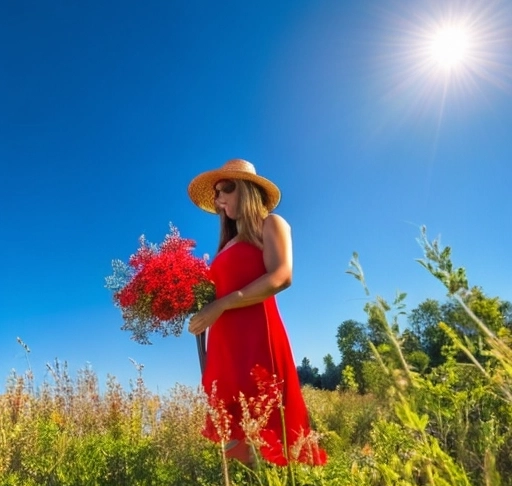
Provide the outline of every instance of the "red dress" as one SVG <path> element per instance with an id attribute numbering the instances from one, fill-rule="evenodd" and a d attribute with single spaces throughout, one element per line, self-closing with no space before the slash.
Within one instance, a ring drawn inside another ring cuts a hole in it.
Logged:
<path id="1" fill-rule="evenodd" d="M 262 303 L 225 311 L 210 329 L 207 342 L 206 364 L 202 380 L 205 390 L 209 396 L 215 381 L 217 389 L 216 396 L 224 401 L 227 409 L 233 417 L 231 429 L 231 439 L 244 439 L 244 434 L 239 425 L 241 416 L 238 399 L 240 391 L 247 397 L 258 396 L 258 389 L 250 374 L 255 365 L 259 365 L 277 376 L 277 381 L 283 383 L 283 402 L 285 415 L 286 437 L 288 445 L 292 445 L 301 433 L 305 434 L 309 432 L 308 416 L 288 338 L 274 297 L 269 297 Z M 247 242 L 238 242 L 217 255 L 211 265 L 212 277 L 215 283 L 218 298 L 241 289 L 265 273 L 262 250 Z M 283 437 L 280 412 L 276 409 L 272 414 L 266 428 L 274 431 L 280 439 Z M 211 423 L 208 419 L 204 433 L 211 440 L 219 440 Z"/>

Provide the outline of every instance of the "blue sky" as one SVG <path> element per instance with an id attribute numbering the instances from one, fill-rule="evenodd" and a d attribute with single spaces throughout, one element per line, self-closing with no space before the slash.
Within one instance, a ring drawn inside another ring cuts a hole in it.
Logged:
<path id="1" fill-rule="evenodd" d="M 139 235 L 160 243 L 172 221 L 184 236 L 197 240 L 197 254 L 214 253 L 218 236 L 218 219 L 194 207 L 185 190 L 192 177 L 237 156 L 252 161 L 259 172 L 278 184 L 284 197 L 277 211 L 292 224 L 294 243 L 294 283 L 277 297 L 298 364 L 306 356 L 321 370 L 326 353 L 339 362 L 335 331 L 346 318 L 364 321 L 365 295 L 360 285 L 345 272 L 353 251 L 358 251 L 371 292 L 392 300 L 398 290 L 407 292 L 409 311 L 426 298 L 446 299 L 443 288 L 414 261 L 423 255 L 416 241 L 421 224 L 453 249 L 453 263 L 466 267 L 471 285 L 481 285 L 487 294 L 512 301 L 512 234 L 509 228 L 512 145 L 512 7 L 505 2 L 393 1 L 389 0 L 245 2 L 167 1 L 2 1 L 0 5 L 0 251 L 3 257 L 0 278 L 0 373 L 6 380 L 12 368 L 22 375 L 30 365 L 38 382 L 51 379 L 45 365 L 57 359 L 68 364 L 71 375 L 90 365 L 103 384 L 110 373 L 125 387 L 138 376 L 130 359 L 144 365 L 143 375 L 149 388 L 163 393 L 177 383 L 196 386 L 200 378 L 194 338 L 185 331 L 181 337 L 155 338 L 152 346 L 138 345 L 121 329 L 121 316 L 104 284 L 114 258 L 125 260 L 137 249 Z M 447 70 L 429 56 L 429 40 L 440 25 L 467 24 L 468 52 L 458 65 Z M 29 364 L 17 336 L 30 347 Z"/>

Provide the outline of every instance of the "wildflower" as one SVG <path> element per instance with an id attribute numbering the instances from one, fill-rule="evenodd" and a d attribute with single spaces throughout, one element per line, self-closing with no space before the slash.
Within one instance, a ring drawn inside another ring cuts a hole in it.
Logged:
<path id="1" fill-rule="evenodd" d="M 234 423 L 234 416 L 227 413 L 224 402 L 220 401 L 216 396 L 216 387 L 213 388 L 209 398 L 209 411 L 208 424 L 205 430 L 205 435 L 215 441 L 226 443 L 233 434 L 234 429 L 243 431 L 245 442 L 261 455 L 265 461 L 281 466 L 286 466 L 294 462 L 299 462 L 311 465 L 324 465 L 327 461 L 327 456 L 325 451 L 319 447 L 319 434 L 313 431 L 301 431 L 291 446 L 288 445 L 285 429 L 282 395 L 283 383 L 278 381 L 276 375 L 273 375 L 260 365 L 256 365 L 251 371 L 251 377 L 255 380 L 258 392 L 256 396 L 246 397 L 241 391 L 238 398 L 239 412 L 234 413 L 239 423 Z M 282 427 L 276 428 L 276 421 L 271 419 L 275 414 L 281 415 Z"/>
<path id="2" fill-rule="evenodd" d="M 256 447 L 265 445 L 265 440 L 260 437 L 260 433 L 266 426 L 272 414 L 282 406 L 282 383 L 278 383 L 275 375 L 271 375 L 266 369 L 257 364 L 251 371 L 251 376 L 256 382 L 258 393 L 255 397 L 247 397 L 241 392 L 239 396 L 239 402 L 241 409 L 241 420 L 240 425 L 248 441 Z"/>
<path id="3" fill-rule="evenodd" d="M 223 400 L 218 398 L 216 382 L 212 383 L 212 389 L 207 401 L 208 419 L 213 426 L 213 434 L 211 439 L 224 445 L 230 441 L 231 435 L 232 415 L 227 410 Z"/>
<path id="4" fill-rule="evenodd" d="M 292 447 L 292 451 L 291 455 L 294 460 L 298 462 L 315 466 L 321 466 L 327 464 L 327 455 L 324 449 L 319 446 L 319 441 L 320 437 L 318 433 L 311 430 L 305 436 L 303 432 L 297 439 L 295 443 Z"/>
<path id="5" fill-rule="evenodd" d="M 265 430 L 261 430 L 260 435 L 264 442 L 259 449 L 262 456 L 265 460 L 269 462 L 274 463 L 280 466 L 288 466 L 288 460 L 284 453 L 284 449 L 283 444 L 275 432 L 276 431 L 265 429 Z"/>

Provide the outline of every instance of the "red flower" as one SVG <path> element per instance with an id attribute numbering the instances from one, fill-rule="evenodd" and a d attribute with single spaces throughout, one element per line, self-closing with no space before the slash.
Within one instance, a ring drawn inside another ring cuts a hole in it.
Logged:
<path id="1" fill-rule="evenodd" d="M 301 449 L 297 461 L 303 463 L 315 466 L 319 466 L 327 464 L 327 455 L 325 450 L 319 447 L 317 442 L 308 441 Z"/>
<path id="2" fill-rule="evenodd" d="M 114 291 L 114 303 L 121 308 L 124 321 L 122 329 L 132 331 L 134 340 L 143 343 L 149 343 L 148 332 L 158 332 L 165 336 L 169 334 L 180 335 L 186 318 L 197 311 L 204 305 L 213 300 L 215 294 L 214 287 L 209 274 L 209 268 L 205 259 L 194 256 L 192 252 L 195 247 L 195 242 L 189 239 L 181 238 L 177 229 L 171 223 L 169 232 L 161 245 L 148 244 L 144 236 L 139 237 L 140 246 L 136 253 L 131 256 L 127 265 L 117 260 L 113 261 L 114 275 L 107 278 L 107 287 Z"/>
<path id="3" fill-rule="evenodd" d="M 276 376 L 271 374 L 267 369 L 258 364 L 256 364 L 251 370 L 251 377 L 255 380 L 258 390 L 258 394 L 252 401 L 254 415 L 261 415 L 271 408 L 278 408 L 282 406 L 282 382 L 278 382 Z"/>
<path id="4" fill-rule="evenodd" d="M 271 412 L 282 409 L 282 389 L 283 383 L 277 381 L 276 376 L 271 374 L 268 370 L 257 364 L 251 371 L 251 376 L 255 380 L 258 390 L 258 396 L 248 398 L 240 396 L 240 402 L 242 410 L 242 417 L 241 426 L 247 438 L 254 446 L 258 447 L 261 455 L 266 461 L 285 467 L 290 462 L 298 462 L 314 466 L 319 465 L 325 465 L 327 461 L 327 453 L 318 446 L 319 435 L 313 431 L 302 431 L 292 445 L 288 444 L 288 450 L 285 452 L 284 438 L 278 437 L 276 430 L 266 429 Z"/>
<path id="5" fill-rule="evenodd" d="M 284 466 L 288 465 L 288 461 L 284 453 L 283 445 L 281 441 L 273 430 L 264 429 L 260 431 L 260 437 L 265 441 L 265 445 L 260 446 L 260 452 L 262 456 L 265 460 L 269 462 L 274 463 L 280 466 Z"/>

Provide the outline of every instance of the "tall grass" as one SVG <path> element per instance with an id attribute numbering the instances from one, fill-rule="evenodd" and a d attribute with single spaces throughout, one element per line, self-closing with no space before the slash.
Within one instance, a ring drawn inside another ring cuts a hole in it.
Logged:
<path id="1" fill-rule="evenodd" d="M 36 390 L 31 371 L 22 375 L 12 372 L 7 381 L 5 393 L 0 396 L 0 476 L 2 485 L 97 485 L 214 484 L 220 477 L 218 450 L 203 439 L 200 433 L 205 411 L 202 396 L 197 390 L 178 385 L 165 396 L 155 395 L 146 388 L 141 373 L 129 390 L 125 391 L 113 377 L 108 378 L 105 392 L 100 394 L 97 377 L 90 368 L 83 369 L 74 380 L 69 376 L 66 364 L 56 361 L 49 369 L 54 383 L 45 383 Z"/>
<path id="2" fill-rule="evenodd" d="M 56 361 L 47 367 L 50 378 L 37 388 L 30 369 L 22 374 L 12 371 L 6 382 L 5 391 L 0 397 L 0 486 L 165 485 L 269 485 L 353 485 L 349 474 L 351 458 L 346 454 L 359 430 L 367 434 L 370 415 L 361 412 L 372 409 L 372 397 L 307 389 L 305 394 L 315 427 L 325 433 L 325 443 L 331 456 L 329 464 L 326 468 L 293 464 L 293 476 L 287 469 L 262 462 L 257 472 L 235 461 L 229 462 L 226 472 L 222 466 L 223 456 L 220 448 L 203 437 L 201 433 L 207 409 L 206 401 L 201 389 L 177 385 L 165 394 L 154 394 L 145 387 L 142 366 L 136 363 L 137 377 L 127 391 L 110 375 L 104 391 L 100 392 L 97 376 L 89 366 L 80 370 L 76 377 L 70 377 L 66 363 Z M 359 443 L 353 449 L 360 450 Z"/>

